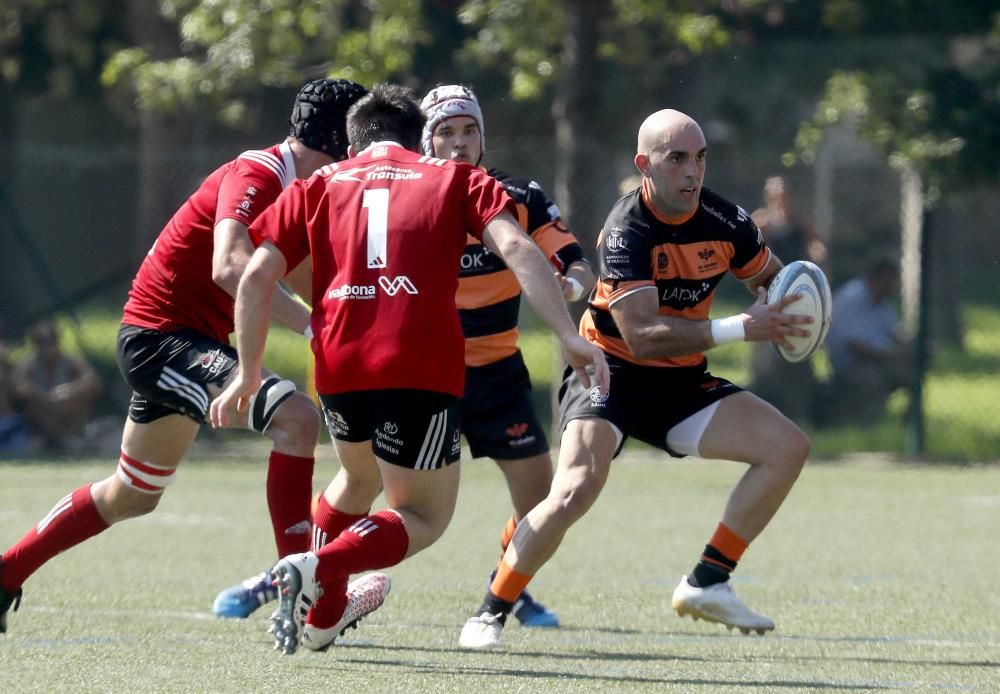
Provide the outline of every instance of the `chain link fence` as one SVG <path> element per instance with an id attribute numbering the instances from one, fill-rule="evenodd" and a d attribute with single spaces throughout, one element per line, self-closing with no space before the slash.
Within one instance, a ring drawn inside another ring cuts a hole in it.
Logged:
<path id="1" fill-rule="evenodd" d="M 873 415 L 846 417 L 834 414 L 847 401 L 847 414 L 860 415 L 863 401 L 852 414 L 849 393 L 837 392 L 826 353 L 819 353 L 809 364 L 792 367 L 776 362 L 769 350 L 738 343 L 710 352 L 710 369 L 744 386 L 757 386 L 811 433 L 816 456 L 847 456 L 859 451 L 904 454 L 912 433 L 913 383 L 923 383 L 923 452 L 928 459 L 970 461 L 1000 458 L 1000 420 L 994 415 L 1000 384 L 1000 259 L 991 224 L 1000 214 L 1000 197 L 993 189 L 967 191 L 945 199 L 927 218 L 930 237 L 926 270 L 930 348 L 924 373 L 904 369 L 901 385 Z M 114 331 L 126 290 L 139 261 L 136 251 L 139 156 L 151 156 L 168 171 L 155 194 L 177 207 L 211 169 L 243 150 L 275 141 L 273 133 L 241 142 L 192 146 L 142 155 L 138 144 L 124 136 L 59 144 L 29 138 L 13 143 L 9 175 L 0 185 L 0 292 L 6 337 L 17 347 L 24 324 L 51 311 L 80 316 L 70 341 L 89 353 L 113 388 L 124 388 L 114 366 Z M 859 143 L 851 141 L 851 154 L 817 168 L 787 171 L 795 207 L 815 219 L 829 251 L 825 267 L 836 289 L 861 273 L 875 252 L 900 254 L 901 178 Z M 602 163 L 573 184 L 585 187 L 587 207 L 573 211 L 573 229 L 592 259 L 594 239 L 622 185 L 633 173 L 631 151 L 590 143 Z M 519 138 L 491 126 L 489 164 L 538 181 L 551 194 L 554 189 L 554 142 L 548 138 Z M 737 147 L 720 147 L 711 157 L 706 184 L 751 211 L 760 203 L 762 183 L 772 168 L 765 162 L 743 162 Z M 524 308 L 522 345 L 543 413 L 548 412 L 559 369 L 552 339 Z M 302 382 L 307 376 L 306 346 L 280 336 L 272 340 L 270 357 L 274 368 Z M 727 315 L 748 305 L 753 300 L 738 283 L 726 279 L 718 292 L 716 315 Z M 911 285 L 893 303 L 911 306 L 919 287 Z"/>

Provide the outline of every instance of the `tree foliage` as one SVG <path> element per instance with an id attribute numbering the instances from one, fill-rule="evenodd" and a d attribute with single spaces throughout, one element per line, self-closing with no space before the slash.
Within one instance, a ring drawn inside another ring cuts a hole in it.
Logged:
<path id="1" fill-rule="evenodd" d="M 134 90 L 141 108 L 167 112 L 196 103 L 212 104 L 224 121 L 238 122 L 245 114 L 245 97 L 261 87 L 296 86 L 306 78 L 337 74 L 367 84 L 404 75 L 411 69 L 415 48 L 431 39 L 424 30 L 419 0 L 202 0 L 162 0 L 160 6 L 163 16 L 179 25 L 182 57 L 158 61 L 140 46 L 117 51 L 105 65 L 102 77 L 105 87 Z"/>
<path id="2" fill-rule="evenodd" d="M 785 155 L 785 162 L 791 164 L 798 160 L 809 163 L 815 158 L 827 128 L 842 123 L 849 124 L 887 156 L 892 166 L 917 170 L 924 179 L 929 203 L 935 202 L 945 190 L 974 181 L 996 180 L 998 176 L 994 154 L 1000 146 L 1000 30 L 1000 12 L 980 24 L 987 30 L 953 40 L 948 61 L 943 64 L 929 56 L 925 63 L 912 65 L 906 70 L 873 69 L 836 72 L 829 80 L 812 118 L 802 124 L 797 135 L 794 151 Z"/>

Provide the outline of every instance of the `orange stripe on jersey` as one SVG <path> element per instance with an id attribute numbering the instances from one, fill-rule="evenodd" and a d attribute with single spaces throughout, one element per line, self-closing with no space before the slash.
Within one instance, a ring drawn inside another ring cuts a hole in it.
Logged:
<path id="1" fill-rule="evenodd" d="M 631 281 L 624 281 L 616 282 L 602 279 L 597 284 L 597 291 L 591 305 L 603 309 L 607 309 L 612 302 L 634 291 L 645 288 L 655 289 L 655 282 L 645 280 Z"/>
<path id="2" fill-rule="evenodd" d="M 520 294 L 520 286 L 511 270 L 507 269 L 502 271 L 483 275 L 460 278 L 458 290 L 456 296 L 456 304 L 459 309 L 475 309 L 492 305 L 514 297 Z"/>
<path id="3" fill-rule="evenodd" d="M 547 258 L 551 259 L 560 250 L 570 245 L 578 243 L 576 239 L 572 234 L 568 233 L 565 227 L 559 222 L 553 222 L 540 227 L 531 234 L 532 239 L 541 249 Z"/>
<path id="4" fill-rule="evenodd" d="M 697 354 L 657 359 L 640 359 L 634 356 L 623 339 L 612 337 L 598 330 L 594 322 L 590 311 L 586 311 L 581 318 L 580 327 L 580 335 L 609 354 L 638 365 L 660 367 L 670 367 L 699 366 L 704 360 L 704 354 Z"/>
<path id="5" fill-rule="evenodd" d="M 519 332 L 517 327 L 503 332 L 475 338 L 466 338 L 465 343 L 465 362 L 467 367 L 483 366 L 507 357 L 517 352 L 517 343 Z"/>

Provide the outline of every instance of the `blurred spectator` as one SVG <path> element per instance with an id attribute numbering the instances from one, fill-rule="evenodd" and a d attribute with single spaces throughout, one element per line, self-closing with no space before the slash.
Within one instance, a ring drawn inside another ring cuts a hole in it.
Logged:
<path id="1" fill-rule="evenodd" d="M 90 419 L 95 401 L 101 390 L 101 384 L 93 367 L 82 358 L 71 356 L 62 352 L 56 324 L 51 320 L 43 320 L 31 327 L 28 334 L 33 352 L 14 367 L 13 377 L 15 394 L 29 427 L 42 438 L 47 448 L 52 451 L 74 451 L 82 441 L 85 426 Z"/>
<path id="2" fill-rule="evenodd" d="M 874 423 L 884 416 L 887 398 L 897 389 L 906 385 L 911 374 L 913 349 L 901 334 L 898 315 L 891 301 L 897 290 L 899 273 L 896 261 L 891 258 L 880 258 L 874 262 L 863 276 L 850 280 L 835 292 L 833 298 L 833 320 L 825 343 L 833 371 L 833 399 L 836 404 L 834 415 L 838 420 L 859 424 Z"/>
<path id="3" fill-rule="evenodd" d="M 763 192 L 763 206 L 754 211 L 751 216 L 763 234 L 768 247 L 786 264 L 795 260 L 809 260 L 819 265 L 825 262 L 827 254 L 826 247 L 819 238 L 812 223 L 806 218 L 797 214 L 790 203 L 786 180 L 781 176 L 772 176 L 766 179 Z"/>
<path id="4" fill-rule="evenodd" d="M 0 335 L 0 459 L 13 456 L 24 451 L 30 442 L 23 417 L 16 409 L 14 403 L 14 393 L 13 368 L 5 340 Z"/>
<path id="5" fill-rule="evenodd" d="M 792 208 L 785 179 L 781 176 L 773 176 L 766 179 L 763 191 L 763 205 L 750 215 L 761 231 L 768 247 L 785 265 L 796 260 L 810 260 L 820 265 L 826 260 L 826 247 L 818 237 L 812 224 Z M 786 361 L 767 343 L 755 343 L 752 348 L 751 368 L 752 380 L 750 388 L 755 394 L 769 402 L 798 423 L 814 419 L 813 406 L 817 397 L 818 383 L 810 360 L 794 364 Z M 794 303 L 789 310 L 794 312 Z"/>

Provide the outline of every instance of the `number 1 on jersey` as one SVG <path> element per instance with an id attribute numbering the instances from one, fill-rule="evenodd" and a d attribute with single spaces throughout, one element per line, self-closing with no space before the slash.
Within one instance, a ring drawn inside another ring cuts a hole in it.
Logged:
<path id="1" fill-rule="evenodd" d="M 389 189 L 369 189 L 363 191 L 363 207 L 368 209 L 367 242 L 367 268 L 387 268 L 387 243 L 388 221 Z"/>

